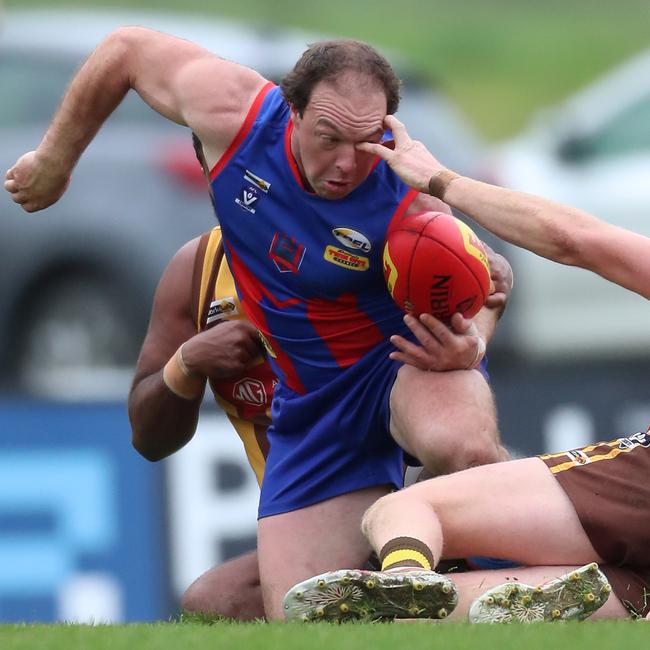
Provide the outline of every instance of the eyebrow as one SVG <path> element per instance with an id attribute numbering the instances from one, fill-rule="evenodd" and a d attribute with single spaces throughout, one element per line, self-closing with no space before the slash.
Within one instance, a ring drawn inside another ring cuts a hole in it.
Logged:
<path id="1" fill-rule="evenodd" d="M 316 122 L 316 126 L 324 126 L 329 128 L 333 130 L 337 135 L 342 135 L 340 130 L 329 118 L 325 117 L 319 117 Z M 385 129 L 383 127 L 379 127 L 376 129 L 366 137 L 362 141 L 366 141 L 375 136 L 381 137 L 383 134 Z"/>

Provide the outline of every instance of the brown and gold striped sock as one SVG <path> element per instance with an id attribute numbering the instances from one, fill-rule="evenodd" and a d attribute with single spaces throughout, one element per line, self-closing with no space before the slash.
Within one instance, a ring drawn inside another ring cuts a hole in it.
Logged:
<path id="1" fill-rule="evenodd" d="M 379 556 L 382 571 L 393 568 L 402 567 L 418 568 L 428 570 L 432 570 L 435 564 L 432 552 L 426 544 L 415 538 L 403 536 L 391 539 L 382 548 Z"/>

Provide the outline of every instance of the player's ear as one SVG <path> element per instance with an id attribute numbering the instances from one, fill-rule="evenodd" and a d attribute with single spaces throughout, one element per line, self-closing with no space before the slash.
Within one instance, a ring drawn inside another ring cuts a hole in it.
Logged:
<path id="1" fill-rule="evenodd" d="M 288 106 L 290 107 L 291 119 L 294 124 L 295 125 L 299 124 L 302 118 L 301 114 L 300 113 L 295 107 L 292 103 Z"/>

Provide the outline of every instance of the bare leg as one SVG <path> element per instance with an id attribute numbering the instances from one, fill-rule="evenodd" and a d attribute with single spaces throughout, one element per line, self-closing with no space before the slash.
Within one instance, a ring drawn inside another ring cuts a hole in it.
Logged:
<path id="1" fill-rule="evenodd" d="M 538 457 L 518 460 L 479 467 L 422 482 L 381 499 L 364 516 L 363 529 L 377 553 L 392 538 L 403 536 L 413 537 L 425 543 L 432 550 L 436 563 L 442 557 L 455 558 L 482 555 L 505 558 L 531 565 L 580 565 L 601 560 L 588 539 L 568 498 L 544 463 Z"/>
<path id="2" fill-rule="evenodd" d="M 474 466 L 508 459 L 507 451 L 500 445 L 496 419 L 496 411 L 491 390 L 479 371 L 426 372 L 405 364 L 400 368 L 390 396 L 391 416 L 391 434 L 401 447 L 421 461 L 425 467 L 435 475 L 448 473 Z"/>
<path id="3" fill-rule="evenodd" d="M 299 510 L 260 519 L 258 523 L 258 550 L 261 581 L 266 615 L 269 620 L 283 618 L 283 596 L 293 585 L 314 575 L 344 567 L 362 567 L 366 562 L 371 550 L 369 544 L 360 531 L 360 523 L 363 513 L 374 501 L 388 492 L 388 486 L 378 486 L 346 494 Z"/>
<path id="4" fill-rule="evenodd" d="M 181 607 L 184 612 L 204 614 L 245 621 L 264 617 L 264 611 L 259 576 L 257 552 L 253 551 L 212 568 L 195 580 L 182 597 Z"/>

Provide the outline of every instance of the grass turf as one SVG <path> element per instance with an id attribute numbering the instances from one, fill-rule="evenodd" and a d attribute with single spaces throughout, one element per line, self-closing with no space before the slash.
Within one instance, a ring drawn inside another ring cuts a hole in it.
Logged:
<path id="1" fill-rule="evenodd" d="M 631 621 L 604 621 L 598 622 L 503 626 L 491 625 L 469 625 L 462 623 L 431 624 L 425 623 L 403 624 L 279 624 L 217 622 L 211 625 L 192 623 L 162 623 L 150 625 L 110 626 L 37 625 L 0 625 L 0 649 L 5 650 L 175 650 L 190 650 L 203 648 L 249 650 L 298 650 L 324 648 L 340 650 L 357 650 L 364 647 L 376 650 L 394 650 L 402 648 L 410 650 L 463 650 L 467 648 L 498 648 L 502 650 L 547 650 L 551 648 L 558 650 L 595 650 L 621 647 L 642 648 L 650 645 L 650 624 Z"/>

